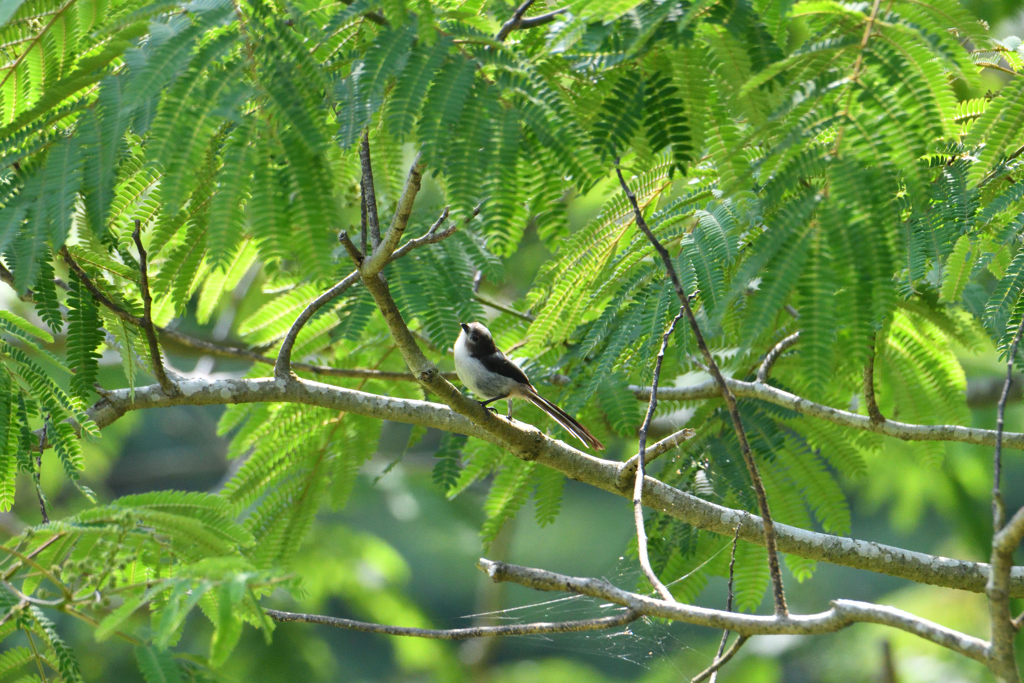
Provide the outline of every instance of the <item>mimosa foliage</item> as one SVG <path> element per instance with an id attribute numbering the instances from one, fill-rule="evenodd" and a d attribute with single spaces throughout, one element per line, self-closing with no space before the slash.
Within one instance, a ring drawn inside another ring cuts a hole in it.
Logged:
<path id="1" fill-rule="evenodd" d="M 260 288 L 261 302 L 231 328 L 237 342 L 272 357 L 300 311 L 352 267 L 336 240 L 339 229 L 359 233 L 360 139 L 368 131 L 380 217 L 386 230 L 414 153 L 421 152 L 428 178 L 406 234 L 422 235 L 446 204 L 459 228 L 452 238 L 413 251 L 384 271 L 402 313 L 431 359 L 447 370 L 459 322 L 490 314 L 475 297 L 474 281 L 501 284 L 504 258 L 534 234 L 551 253 L 524 300 L 488 321 L 501 348 L 514 347 L 540 390 L 627 454 L 643 413 L 629 386 L 648 382 L 661 334 L 679 305 L 613 176 L 620 162 L 654 233 L 670 249 L 707 337 L 728 375 L 751 380 L 766 349 L 798 329 L 801 341 L 776 365 L 771 383 L 844 409 L 863 391 L 864 364 L 873 356 L 882 413 L 925 424 L 964 421 L 964 375 L 952 350 L 987 336 L 1004 350 L 1024 310 L 1024 253 L 1019 248 L 1024 215 L 1024 78 L 988 96 L 965 45 L 1001 49 L 955 0 L 892 0 L 875 21 L 869 3 L 654 0 L 577 0 L 551 23 L 492 38 L 514 9 L 502 3 L 274 1 L 24 0 L 0 29 L 5 64 L 0 69 L 0 250 L 12 285 L 53 333 L 67 331 L 63 358 L 50 352 L 51 333 L 8 312 L 0 320 L 0 507 L 11 507 L 17 470 L 36 472 L 41 434 L 73 478 L 83 466 L 78 434 L 98 436 L 84 409 L 94 399 L 97 359 L 105 346 L 121 355 L 129 383 L 150 363 L 141 331 L 110 312 L 58 254 L 65 245 L 102 295 L 132 315 L 142 315 L 139 268 L 131 233 L 138 220 L 146 246 L 156 325 L 187 315 L 211 321 L 240 286 Z M 113 592 L 124 601 L 100 620 L 98 636 L 112 635 L 144 604 L 152 613 L 137 659 L 150 680 L 176 680 L 178 663 L 168 654 L 189 611 L 198 605 L 215 626 L 208 663 L 224 662 L 245 621 L 267 628 L 255 603 L 262 589 L 291 568 L 319 510 L 344 505 L 360 467 L 375 451 L 379 422 L 304 405 L 253 404 L 229 407 L 220 425 L 241 465 L 218 495 L 163 493 L 120 500 L 9 541 L 13 566 L 33 552 L 70 597 Z M 884 442 L 756 402 L 739 405 L 779 522 L 848 534 L 851 514 L 840 482 L 859 475 Z M 533 496 L 541 525 L 558 515 L 564 478 L 479 441 L 446 435 L 437 456 L 434 481 L 451 497 L 486 479 L 484 543 Z M 299 334 L 292 359 L 344 368 L 405 369 L 366 290 L 358 284 L 320 311 Z M 755 509 L 734 432 L 720 403 L 711 400 L 691 418 L 700 435 L 664 459 L 664 481 L 730 506 Z M 690 600 L 728 564 L 708 535 L 657 515 L 649 527 L 653 562 L 681 599 Z M 15 619 L 3 621 L 2 635 L 30 630 L 47 644 L 45 654 L 9 649 L 0 662 L 4 672 L 41 656 L 75 681 L 75 662 L 39 610 L 0 590 Z M 741 542 L 736 567 L 737 606 L 752 611 L 769 585 L 763 550 Z M 680 324 L 669 346 L 661 382 L 698 372 L 692 335 Z M 320 376 L 319 380 L 390 396 L 422 398 L 414 384 Z M 570 232 L 567 205 L 580 195 L 603 205 L 596 218 Z M 532 407 L 519 406 L 516 417 L 564 435 Z M 813 563 L 789 557 L 799 579 L 813 575 Z M 925 461 L 943 456 L 934 444 L 914 447 Z M 31 595 L 41 578 L 30 573 L 18 590 Z M 272 368 L 256 362 L 249 376 L 268 376 Z M 659 417 L 684 408 L 662 401 Z M 538 1 L 530 15 L 559 8 Z"/>

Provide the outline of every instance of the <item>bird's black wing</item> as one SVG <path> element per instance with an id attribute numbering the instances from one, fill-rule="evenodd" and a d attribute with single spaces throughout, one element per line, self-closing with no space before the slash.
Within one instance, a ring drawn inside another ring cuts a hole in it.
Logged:
<path id="1" fill-rule="evenodd" d="M 494 353 L 479 357 L 478 359 L 484 366 L 487 370 L 514 380 L 520 383 L 530 386 L 531 384 L 527 376 L 520 367 L 506 358 L 501 352 L 496 350 Z"/>

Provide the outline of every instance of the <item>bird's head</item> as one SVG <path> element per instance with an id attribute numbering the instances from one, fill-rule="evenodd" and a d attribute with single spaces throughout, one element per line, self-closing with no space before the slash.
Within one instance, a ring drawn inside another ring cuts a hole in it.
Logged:
<path id="1" fill-rule="evenodd" d="M 466 348 L 471 354 L 477 355 L 493 353 L 495 346 L 490 332 L 483 324 L 476 322 L 469 323 L 460 323 L 462 330 L 461 336 L 463 337 Z"/>

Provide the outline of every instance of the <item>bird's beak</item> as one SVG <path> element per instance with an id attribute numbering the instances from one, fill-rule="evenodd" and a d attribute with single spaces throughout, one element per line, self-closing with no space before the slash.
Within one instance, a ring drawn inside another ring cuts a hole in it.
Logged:
<path id="1" fill-rule="evenodd" d="M 460 328 L 461 326 L 462 330 L 468 334 L 470 332 L 469 325 L 466 323 L 460 323 Z"/>

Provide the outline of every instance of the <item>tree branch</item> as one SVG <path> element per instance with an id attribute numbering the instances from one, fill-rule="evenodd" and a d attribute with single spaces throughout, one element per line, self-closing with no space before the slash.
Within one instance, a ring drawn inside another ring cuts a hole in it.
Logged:
<path id="1" fill-rule="evenodd" d="M 364 254 L 351 240 L 347 233 L 343 230 L 339 232 L 339 241 L 344 247 L 357 268 L 360 266 L 364 258 Z M 363 241 L 365 245 L 365 239 Z"/>
<path id="2" fill-rule="evenodd" d="M 392 626 L 321 615 L 295 613 L 269 609 L 264 609 L 266 614 L 277 621 L 311 623 L 324 625 L 345 629 L 396 636 L 408 636 L 428 639 L 451 640 L 463 640 L 472 638 L 580 632 L 611 629 L 628 624 L 640 617 L 640 614 L 627 609 L 614 616 L 561 622 L 541 622 L 492 626 L 482 626 L 454 629 L 428 629 Z"/>
<path id="3" fill-rule="evenodd" d="M 690 304 L 689 298 L 679 278 L 670 254 L 649 229 L 634 194 L 625 180 L 617 162 L 616 171 L 620 184 L 632 207 L 637 225 L 660 256 L 683 308 L 698 346 L 727 406 L 740 447 L 754 490 L 764 524 L 764 532 L 776 614 L 781 616 L 787 614 L 787 609 L 773 521 L 764 487 L 745 432 L 735 399 L 706 343 Z"/>
<path id="4" fill-rule="evenodd" d="M 15 284 L 13 273 L 5 267 L 3 263 L 0 263 L 0 280 L 2 280 L 9 285 L 21 301 L 30 303 L 34 301 L 32 292 L 30 289 L 24 292 L 19 292 Z"/>
<path id="5" fill-rule="evenodd" d="M 715 683 L 717 672 L 735 653 L 742 645 L 745 640 L 742 636 L 735 642 L 728 655 L 723 657 L 723 652 L 727 643 L 729 631 L 724 629 L 716 655 L 711 665 L 703 672 L 692 680 L 691 683 L 698 683 L 707 676 L 711 676 L 711 683 Z M 739 527 L 733 539 L 731 550 L 728 574 L 726 611 L 731 613 L 734 599 L 735 560 L 739 537 Z"/>
<path id="6" fill-rule="evenodd" d="M 781 356 L 799 340 L 800 332 L 798 331 L 780 340 L 766 355 L 765 358 L 757 372 L 756 381 L 762 383 L 767 383 L 768 377 L 774 365 Z"/>
<path id="7" fill-rule="evenodd" d="M 663 599 L 670 602 L 675 602 L 675 598 L 669 590 L 661 581 L 650 564 L 647 547 L 647 537 L 645 529 L 642 496 L 645 473 L 645 462 L 647 433 L 657 405 L 657 389 L 666 348 L 677 323 L 685 314 L 681 307 L 679 312 L 672 320 L 663 335 L 662 342 L 656 360 L 652 378 L 651 396 L 646 414 L 639 432 L 639 441 L 633 497 L 634 519 L 638 544 L 638 556 L 641 567 L 648 580 Z"/>
<path id="8" fill-rule="evenodd" d="M 283 342 L 275 364 L 275 377 L 288 378 L 291 372 L 290 363 L 291 351 L 302 327 L 323 306 L 344 292 L 353 284 L 360 279 L 360 270 L 355 270 L 308 305 L 296 319 Z M 453 226 L 438 233 L 437 228 L 448 218 L 449 210 L 446 206 L 441 215 L 428 231 L 422 237 L 410 240 L 392 254 L 388 262 L 399 259 L 418 247 L 439 242 L 453 234 L 457 228 Z M 341 232 L 339 238 L 344 244 L 347 240 L 346 248 L 350 245 L 354 248 L 346 233 Z M 479 205 L 465 219 L 466 224 L 479 213 Z M 369 180 L 369 187 L 373 184 L 372 174 L 366 173 L 363 180 Z M 351 253 L 353 249 L 349 249 L 351 256 L 358 266 L 361 260 Z M 365 169 L 369 168 L 368 148 Z M 372 220 L 376 221 L 376 212 L 374 208 Z M 368 144 L 364 136 L 364 145 Z M 413 379 L 412 375 L 408 375 L 409 379 Z M 377 237 L 379 243 L 379 233 Z"/>
<path id="9" fill-rule="evenodd" d="M 644 615 L 737 632 L 742 636 L 792 634 L 811 635 L 837 632 L 854 623 L 874 623 L 902 630 L 980 662 L 987 663 L 987 643 L 981 639 L 961 633 L 895 608 L 848 600 L 833 600 L 831 610 L 811 615 L 784 615 L 766 616 L 741 614 L 699 607 L 676 602 L 669 602 L 622 590 L 602 579 L 572 577 L 544 570 L 491 561 L 481 558 L 477 565 L 495 581 L 508 581 L 539 590 L 582 594 L 624 606 Z"/>
<path id="10" fill-rule="evenodd" d="M 177 330 L 153 325 L 157 335 L 166 340 L 206 354 L 223 357 L 239 358 L 274 366 L 277 360 L 264 355 L 257 350 L 220 344 L 182 333 Z M 419 381 L 412 373 L 349 368 L 340 368 L 314 364 L 293 362 L 289 364 L 293 370 L 325 376 L 359 379 L 374 379 L 384 381 Z M 96 300 L 111 311 L 117 317 L 137 327 L 143 327 L 143 319 L 131 313 L 112 301 L 96 284 L 65 248 L 60 252 L 64 261 L 79 277 Z M 446 230 L 427 241 L 409 240 L 417 243 L 411 248 L 434 243 L 450 235 Z M 14 288 L 13 275 L 0 264 L 0 279 Z M 404 245 L 391 260 L 403 256 L 411 250 Z M 449 381 L 458 376 L 453 371 L 439 374 Z M 34 303 L 31 293 L 23 296 L 25 302 Z M 62 280 L 57 283 L 63 285 Z"/>
<path id="11" fill-rule="evenodd" d="M 711 683 L 715 682 L 716 675 L 720 668 L 730 661 L 739 650 L 748 640 L 748 636 L 739 636 L 729 650 L 723 655 L 722 650 L 726 641 L 727 631 L 723 635 L 722 645 L 716 658 L 709 667 L 692 679 L 691 683 L 700 683 L 711 676 Z"/>
<path id="12" fill-rule="evenodd" d="M 151 317 L 152 299 L 149 287 L 148 274 L 147 254 L 141 240 L 141 222 L 136 220 L 132 237 L 138 250 L 140 275 L 140 287 L 144 310 L 142 325 L 148 343 L 151 365 L 158 382 L 166 393 L 174 393 L 176 389 L 174 383 L 170 380 L 165 371 L 158 341 Z"/>
<path id="13" fill-rule="evenodd" d="M 366 222 L 369 228 L 371 243 L 370 251 L 367 251 L 364 236 L 363 254 L 371 253 L 379 247 L 381 240 L 380 228 L 372 170 L 368 137 L 368 131 L 364 131 L 359 153 L 362 167 L 361 186 L 361 200 Z"/>
<path id="14" fill-rule="evenodd" d="M 874 379 L 875 351 L 875 339 L 872 338 L 869 349 L 869 354 L 863 370 L 863 388 L 865 396 L 865 401 L 869 419 L 872 423 L 879 424 L 885 423 L 886 419 L 878 407 L 875 394 Z"/>
<path id="15" fill-rule="evenodd" d="M 1000 531 L 995 534 L 992 543 L 991 570 L 986 589 L 989 605 L 991 631 L 990 668 L 1000 681 L 1015 683 L 1019 681 L 1014 644 L 1016 630 L 1010 609 L 1009 598 L 1013 596 L 1011 585 L 1011 578 L 1013 570 L 1013 555 L 1024 537 L 1024 508 L 1020 508 Z"/>
<path id="16" fill-rule="evenodd" d="M 558 16 L 567 12 L 569 8 L 560 8 L 547 13 L 530 17 L 524 17 L 519 22 L 512 30 L 525 30 L 550 23 L 555 20 Z"/>
<path id="17" fill-rule="evenodd" d="M 575 480 L 626 498 L 632 492 L 619 486 L 623 464 L 597 458 L 547 436 L 531 425 L 495 416 L 445 383 L 460 401 L 459 412 L 439 403 L 382 396 L 302 379 L 187 379 L 177 382 L 182 394 L 168 397 L 157 384 L 135 388 L 134 399 L 129 388 L 113 390 L 87 411 L 100 429 L 111 424 L 129 411 L 181 405 L 216 405 L 276 402 L 299 403 L 467 435 L 501 446 L 523 460 L 534 461 L 557 470 Z M 782 524 L 775 525 L 780 551 L 811 559 L 875 572 L 921 583 L 983 593 L 989 576 L 989 565 L 920 553 L 887 545 L 810 531 Z M 644 482 L 643 499 L 646 506 L 704 530 L 732 538 L 739 524 L 739 539 L 764 546 L 762 521 L 758 516 L 711 503 L 647 476 Z M 1024 568 L 1013 568 L 1010 577 L 1010 596 L 1024 598 Z M 440 386 L 435 379 L 429 386 Z"/>
<path id="18" fill-rule="evenodd" d="M 676 447 L 680 444 L 696 436 L 696 431 L 691 428 L 683 428 L 657 442 L 647 449 L 645 455 L 645 463 L 653 462 L 657 458 Z M 626 488 L 634 481 L 639 461 L 639 454 L 633 456 L 621 466 L 620 488 Z"/>
<path id="19" fill-rule="evenodd" d="M 138 327 L 144 327 L 143 319 L 130 313 L 115 303 L 100 290 L 89 275 L 77 262 L 64 245 L 59 252 L 67 265 L 78 277 L 98 302 L 113 312 L 117 317 Z"/>
<path id="20" fill-rule="evenodd" d="M 1024 333 L 1024 318 L 1022 318 L 1008 351 L 1006 377 L 998 406 L 996 437 L 993 459 L 993 474 L 992 507 L 994 532 L 991 557 L 992 569 L 986 591 L 989 602 L 991 641 L 991 669 L 1002 682 L 1017 683 L 1019 679 L 1014 642 L 1017 631 L 1010 608 L 1009 579 L 1013 564 L 1013 555 L 1024 536 L 1024 509 L 1018 511 L 1010 523 L 1004 526 L 1005 508 L 1001 490 L 1001 454 L 1005 409 L 1012 381 L 1012 372 L 1019 344 Z"/>
<path id="21" fill-rule="evenodd" d="M 533 315 L 519 311 L 511 307 L 492 300 L 481 295 L 477 292 L 473 292 L 473 298 L 480 303 L 488 307 L 511 315 L 527 322 L 532 322 L 536 319 Z"/>
<path id="22" fill-rule="evenodd" d="M 440 216 L 423 236 L 409 240 L 393 253 L 393 260 L 397 260 L 413 249 L 423 245 L 439 242 L 451 235 L 456 231 L 456 226 L 451 226 L 437 234 L 437 230 L 449 216 L 449 206 L 445 206 Z M 465 220 L 467 224 L 474 217 L 478 214 L 481 207 L 478 205 Z"/>
<path id="23" fill-rule="evenodd" d="M 523 17 L 528 9 L 532 6 L 534 0 L 525 0 L 515 11 L 512 17 L 504 23 L 495 37 L 495 41 L 499 42 L 503 42 L 512 31 L 520 27 L 523 21 Z"/>
<path id="24" fill-rule="evenodd" d="M 417 154 L 412 165 L 402 194 L 399 199 L 395 214 L 386 234 L 382 237 L 380 246 L 374 250 L 372 254 L 364 260 L 361 269 L 364 280 L 370 276 L 378 274 L 391 259 L 393 253 L 398 246 L 412 212 L 414 202 L 420 188 L 422 173 L 424 166 L 421 161 L 421 155 Z"/>
<path id="25" fill-rule="evenodd" d="M 996 431 L 953 425 L 923 425 L 904 423 L 888 419 L 881 423 L 874 423 L 866 416 L 816 403 L 773 386 L 755 382 L 746 382 L 726 377 L 724 379 L 734 396 L 761 400 L 790 409 L 801 414 L 856 429 L 878 433 L 905 441 L 953 441 L 972 444 L 994 446 L 996 439 Z M 720 393 L 713 380 L 686 387 L 663 387 L 658 390 L 659 400 L 678 401 L 692 401 L 719 398 Z M 1024 450 L 1024 433 L 1003 433 L 1003 445 Z M 648 400 L 650 388 L 631 385 L 630 389 L 639 400 Z"/>
<path id="26" fill-rule="evenodd" d="M 359 271 L 354 271 L 331 288 L 312 301 L 300 314 L 290 328 L 281 346 L 275 365 L 274 374 L 277 378 L 288 379 L 291 375 L 291 352 L 298 335 L 305 323 L 323 306 L 344 292 L 353 284 L 359 280 Z"/>
<path id="27" fill-rule="evenodd" d="M 1003 436 L 1005 409 L 1008 400 L 1013 379 L 1012 375 L 1018 347 L 1024 332 L 1024 316 L 1021 321 L 1009 349 L 1007 364 L 1007 371 L 997 410 L 997 421 L 996 436 L 993 459 L 993 487 L 992 494 L 993 524 L 994 532 L 998 532 L 1002 528 L 1005 521 L 1005 507 L 1001 490 L 1001 455 Z"/>
<path id="28" fill-rule="evenodd" d="M 46 505 L 46 501 L 41 484 L 41 464 L 42 454 L 46 447 L 48 435 L 47 433 L 50 422 L 49 418 L 44 415 L 43 424 L 38 444 L 38 454 L 35 458 L 35 467 L 32 473 L 32 477 L 36 493 L 41 515 L 41 520 L 43 524 L 48 524 L 49 520 Z"/>

